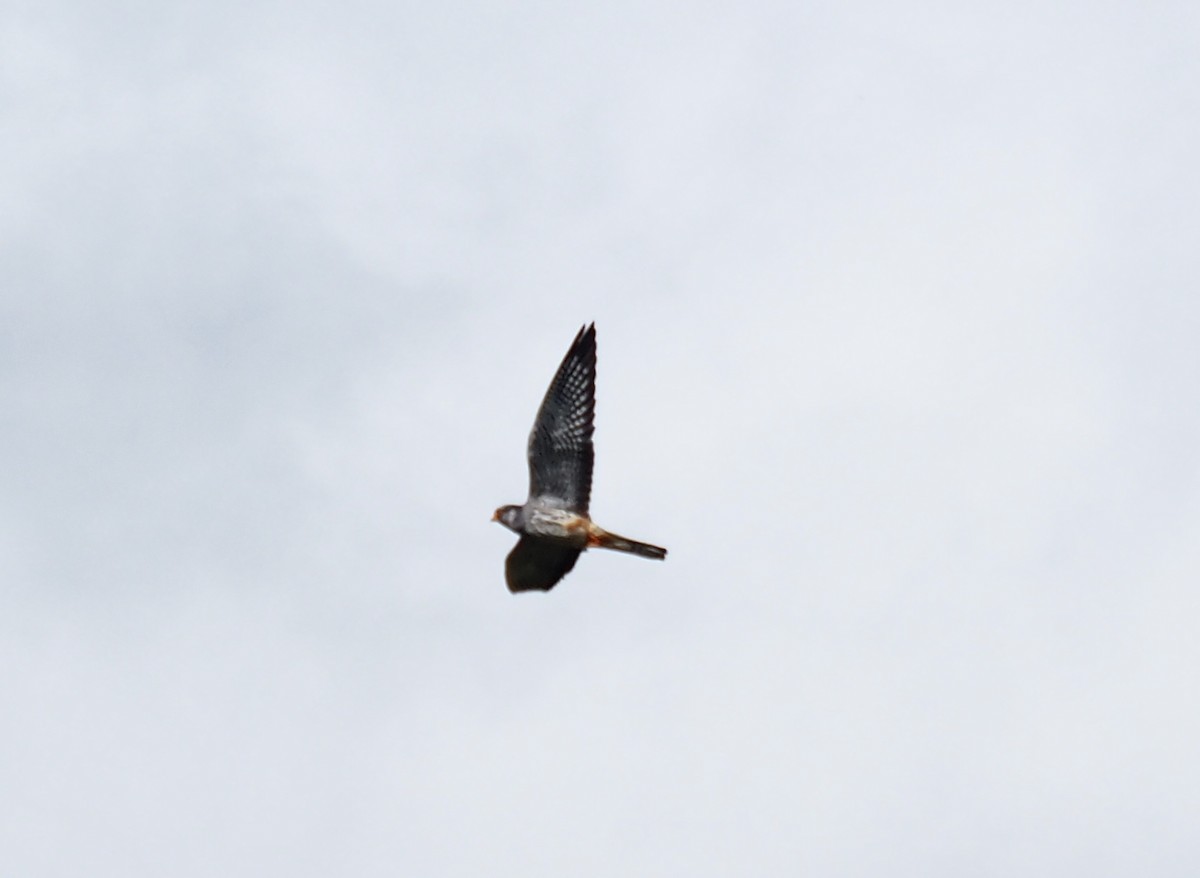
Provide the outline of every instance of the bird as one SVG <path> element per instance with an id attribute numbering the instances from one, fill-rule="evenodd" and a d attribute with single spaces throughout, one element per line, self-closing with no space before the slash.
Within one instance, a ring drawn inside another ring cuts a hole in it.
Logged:
<path id="1" fill-rule="evenodd" d="M 593 440 L 595 405 L 596 335 L 594 323 L 581 327 L 547 389 L 528 439 L 527 455 L 530 478 L 528 498 L 523 505 L 505 505 L 497 509 L 491 518 L 521 536 L 505 562 L 506 583 L 510 592 L 549 591 L 574 567 L 581 553 L 589 548 L 604 548 L 654 559 L 665 560 L 667 549 L 623 537 L 599 527 L 588 517 L 594 458 Z"/>

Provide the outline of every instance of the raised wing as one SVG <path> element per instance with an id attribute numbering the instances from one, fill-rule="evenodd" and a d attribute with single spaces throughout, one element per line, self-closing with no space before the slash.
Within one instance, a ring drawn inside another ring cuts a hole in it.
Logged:
<path id="1" fill-rule="evenodd" d="M 541 405 L 528 442 L 528 458 L 530 473 L 530 498 L 586 515 L 589 503 L 594 457 L 592 438 L 594 426 L 596 345 L 594 324 L 581 328 L 552 381 Z"/>
<path id="2" fill-rule="evenodd" d="M 531 590 L 548 591 L 572 569 L 582 551 L 554 541 L 523 535 L 507 557 L 505 568 L 506 580 L 509 590 L 514 593 Z"/>

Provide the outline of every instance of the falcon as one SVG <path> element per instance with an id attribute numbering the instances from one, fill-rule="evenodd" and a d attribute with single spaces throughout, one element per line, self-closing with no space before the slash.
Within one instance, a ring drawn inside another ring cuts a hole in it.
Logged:
<path id="1" fill-rule="evenodd" d="M 595 546 L 655 559 L 665 559 L 668 550 L 610 533 L 592 522 L 588 514 L 594 457 L 592 438 L 594 429 L 596 346 L 595 328 L 593 323 L 580 329 L 553 379 L 542 402 L 529 437 L 527 451 L 530 480 L 529 495 L 524 505 L 505 505 L 496 510 L 492 518 L 521 536 L 506 560 L 505 573 L 509 592 L 549 591 L 573 568 L 582 552 Z"/>

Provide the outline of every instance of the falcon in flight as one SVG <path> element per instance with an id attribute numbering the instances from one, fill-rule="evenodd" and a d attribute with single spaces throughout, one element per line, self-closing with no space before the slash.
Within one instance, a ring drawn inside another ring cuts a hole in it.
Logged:
<path id="1" fill-rule="evenodd" d="M 667 549 L 612 534 L 591 521 L 588 514 L 594 455 L 592 437 L 594 428 L 596 343 L 594 323 L 580 329 L 548 389 L 529 437 L 527 453 L 530 476 L 529 496 L 524 505 L 505 505 L 496 510 L 492 518 L 521 536 L 506 560 L 506 582 L 511 593 L 533 590 L 547 591 L 572 569 L 582 551 L 595 546 L 661 560 L 666 557 Z"/>

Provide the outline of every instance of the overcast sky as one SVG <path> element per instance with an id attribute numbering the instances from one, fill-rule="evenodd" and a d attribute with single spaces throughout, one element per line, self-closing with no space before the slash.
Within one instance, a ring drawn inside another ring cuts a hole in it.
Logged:
<path id="1" fill-rule="evenodd" d="M 75 3 L 13 0 L 0 10 L 0 865 L 9 876 L 1065 876 L 1195 876 L 1200 868 L 1200 295 L 1200 8 L 1194 3 L 425 2 Z M 494 508 L 526 496 L 525 437 L 547 383 L 580 324 L 598 324 L 599 377 L 593 514 L 604 527 L 670 548 L 667 563 L 590 552 L 554 592 L 510 596 L 502 572 L 514 536 L 488 520 Z"/>

